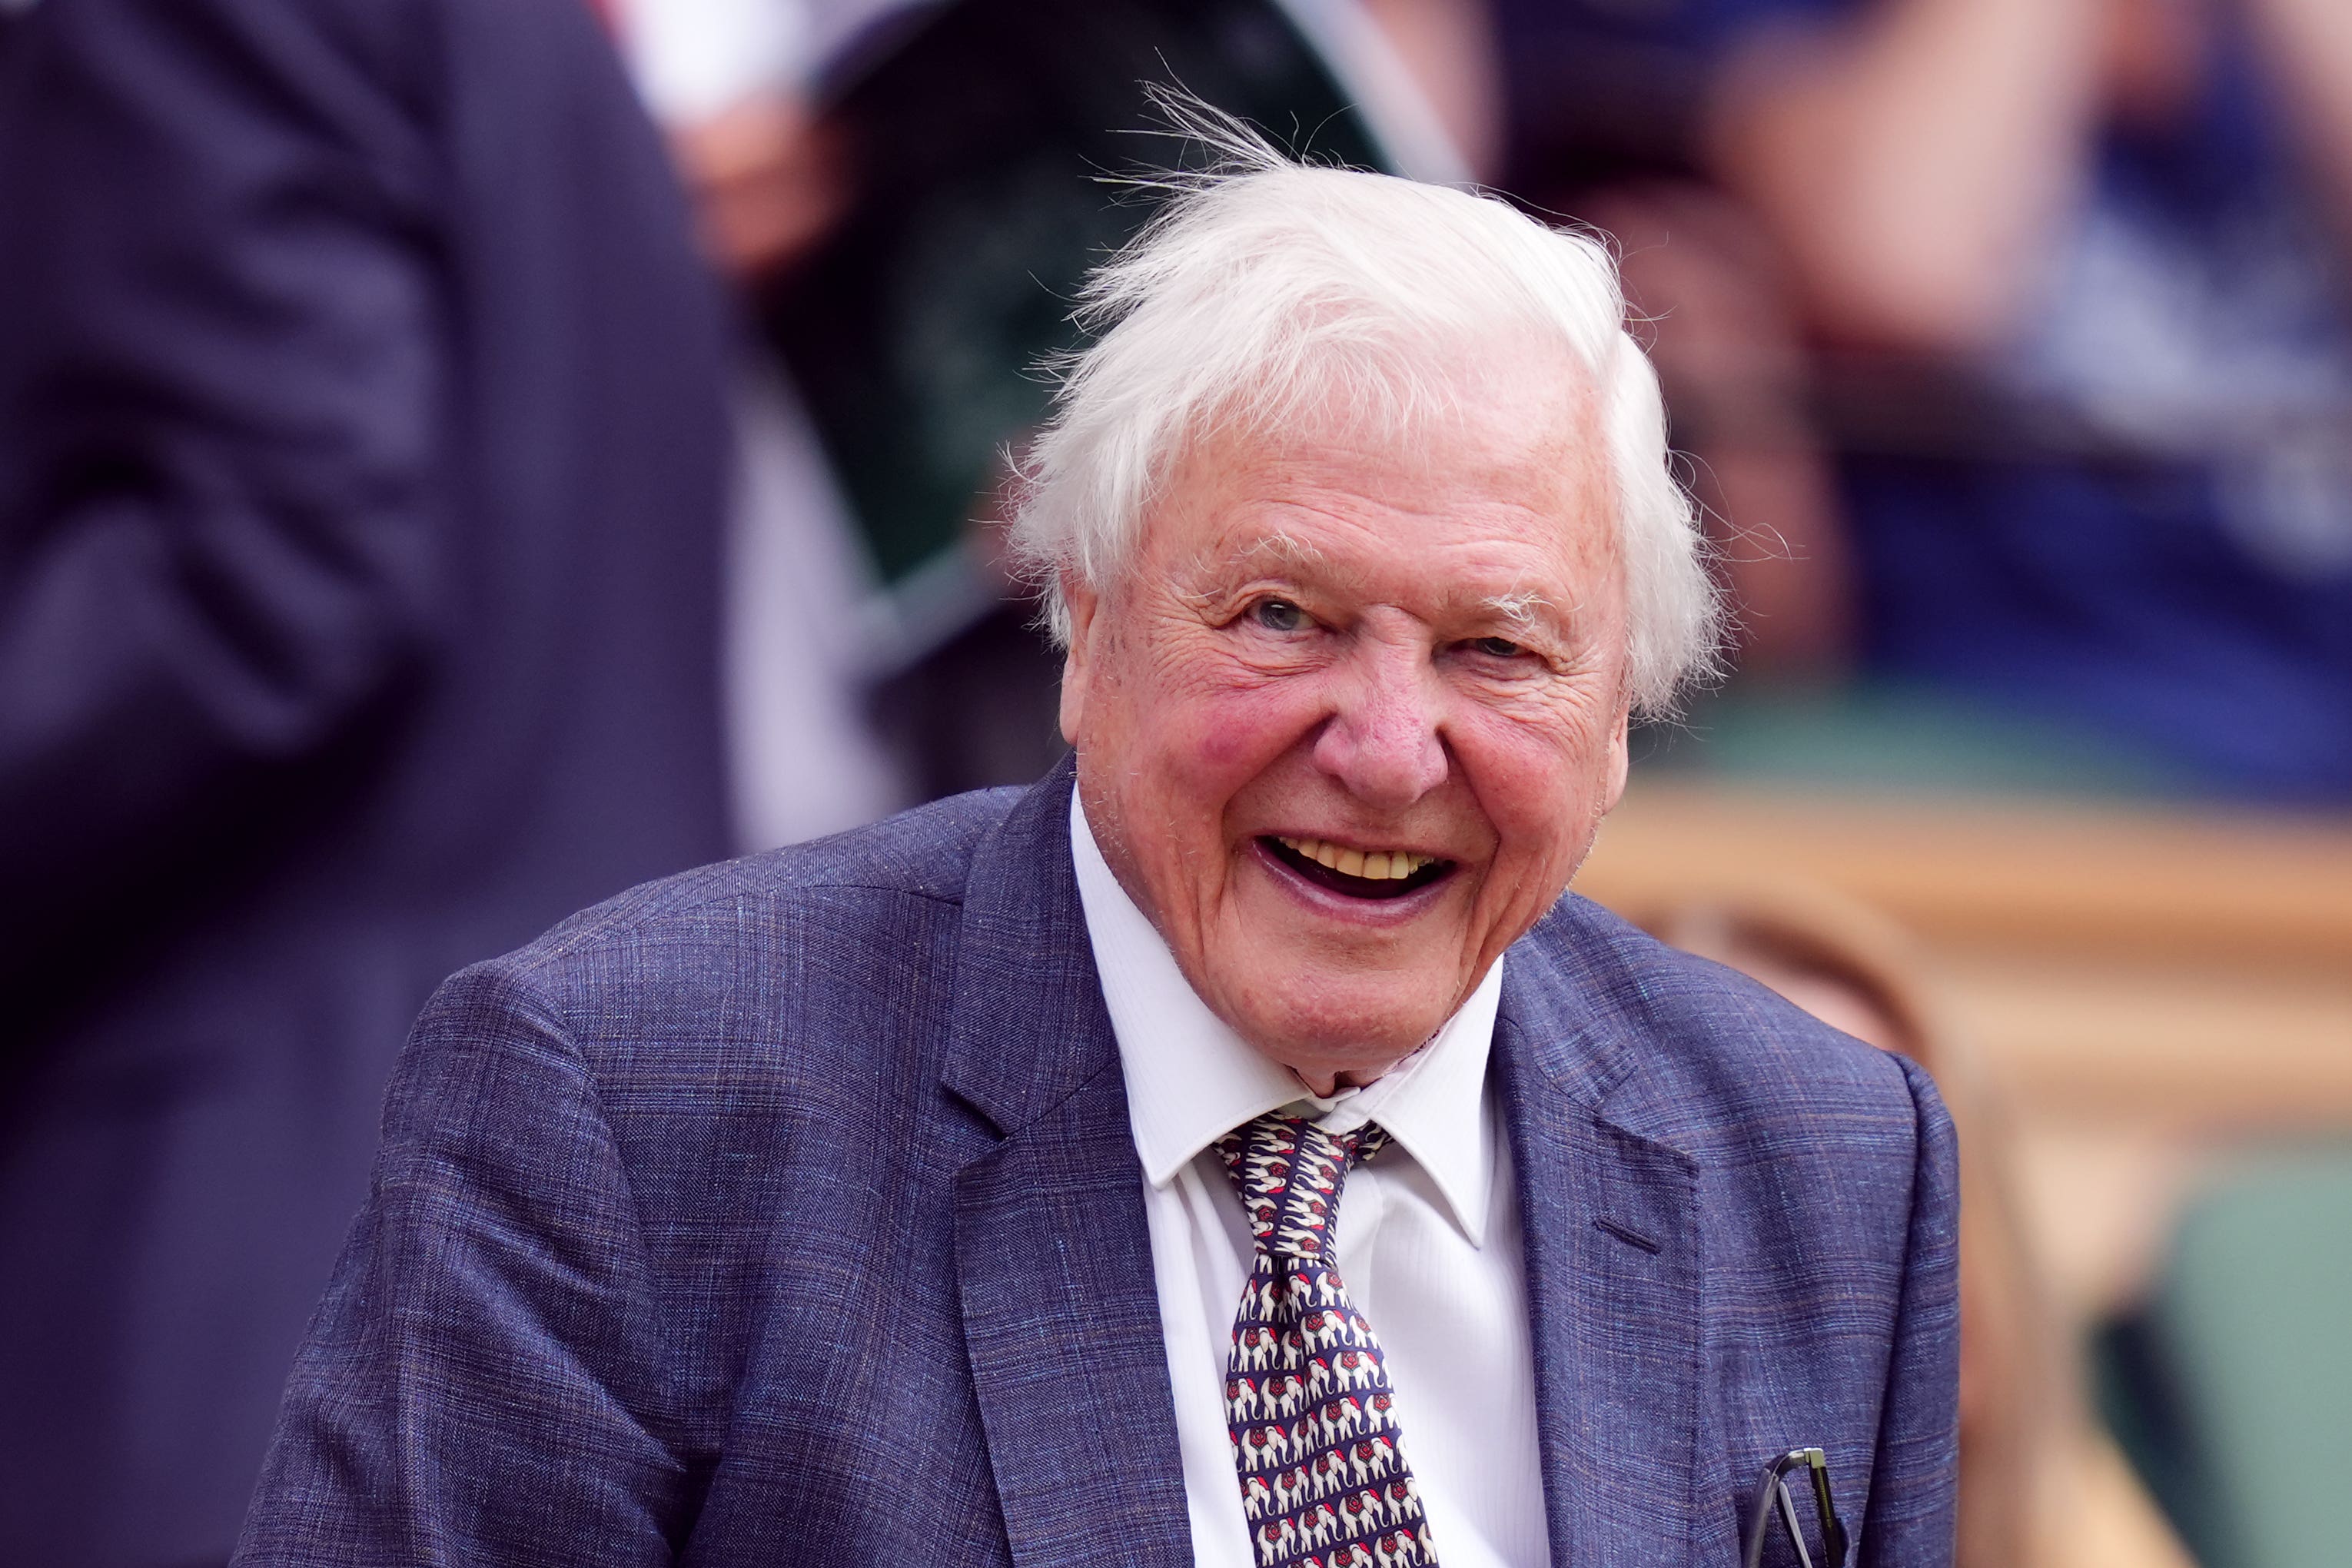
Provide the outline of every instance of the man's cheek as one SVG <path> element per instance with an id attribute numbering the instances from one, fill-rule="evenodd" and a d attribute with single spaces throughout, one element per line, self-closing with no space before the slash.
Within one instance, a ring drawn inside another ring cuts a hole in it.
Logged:
<path id="1" fill-rule="evenodd" d="M 1203 781 L 1244 782 L 1275 760 L 1312 726 L 1315 710 L 1309 694 L 1259 691 L 1242 700 L 1240 694 L 1223 693 L 1196 709 L 1184 731 L 1184 743 L 1197 760 L 1196 775 Z"/>
<path id="2" fill-rule="evenodd" d="M 1596 783 L 1579 772 L 1564 784 L 1555 758 L 1550 765 L 1490 770 L 1491 786 L 1479 796 L 1498 840 L 1495 857 L 1496 879 L 1516 895 L 1548 904 L 1566 885 L 1588 846 L 1600 812 Z"/>

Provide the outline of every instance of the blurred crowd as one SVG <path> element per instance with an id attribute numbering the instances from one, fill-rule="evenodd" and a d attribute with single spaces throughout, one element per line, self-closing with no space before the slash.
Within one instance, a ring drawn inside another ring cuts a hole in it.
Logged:
<path id="1" fill-rule="evenodd" d="M 1055 759 L 1055 658 L 997 544 L 997 519 L 1083 271 L 1150 216 L 1148 169 L 1186 158 L 1141 89 L 1171 80 L 1323 156 L 1486 187 L 1614 238 L 1738 613 L 1730 677 L 1645 741 L 1654 772 L 2073 791 L 2342 813 L 2352 798 L 2352 15 L 2338 0 L 0 0 L 0 1543 L 7 1561 L 159 1565 L 225 1560 L 292 1352 L 364 1185 L 379 1093 L 409 1020 L 441 977 L 649 877 L 848 826 L 952 790 L 1033 780 Z M 2091 1562 L 2076 1529 L 2129 1542 L 2115 1562 L 2186 1561 L 2083 1408 L 2004 1213 L 1997 1113 L 1974 1105 L 1960 1064 L 1946 1088 L 1973 1142 L 1965 1563 Z M 1866 916 L 1706 910 L 1671 931 L 1948 1076 L 1947 1047 Z"/>

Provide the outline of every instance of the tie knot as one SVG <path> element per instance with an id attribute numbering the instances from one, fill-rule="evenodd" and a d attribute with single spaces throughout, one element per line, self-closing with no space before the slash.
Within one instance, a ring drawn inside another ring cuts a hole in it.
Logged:
<path id="1" fill-rule="evenodd" d="M 1370 1160 L 1388 1142 L 1385 1131 L 1371 1122 L 1344 1133 L 1332 1133 L 1304 1119 L 1270 1111 L 1220 1139 L 1217 1147 L 1240 1195 L 1258 1244 L 1270 1252 L 1323 1261 L 1330 1248 L 1330 1231 L 1349 1170 L 1357 1160 Z"/>

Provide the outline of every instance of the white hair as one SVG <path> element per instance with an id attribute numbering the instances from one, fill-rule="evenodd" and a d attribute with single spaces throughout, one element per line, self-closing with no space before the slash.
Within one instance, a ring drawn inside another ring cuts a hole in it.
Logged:
<path id="1" fill-rule="evenodd" d="M 1213 171 L 1150 181 L 1168 201 L 1141 234 L 1088 277 L 1076 318 L 1096 341 L 1060 363 L 1055 414 L 1024 454 L 1013 552 L 1045 589 L 1048 626 L 1066 647 L 1071 636 L 1066 575 L 1102 588 L 1127 561 L 1142 518 L 1186 443 L 1219 425 L 1279 423 L 1333 400 L 1402 428 L 1454 405 L 1460 394 L 1443 368 L 1502 339 L 1558 346 L 1587 379 L 1604 439 L 1628 603 L 1628 696 L 1643 712 L 1669 713 L 1684 682 L 1716 667 L 1720 615 L 1693 504 L 1669 470 L 1663 405 L 1654 371 L 1632 336 L 1612 258 L 1596 239 L 1550 229 L 1496 198 L 1371 173 L 1299 165 L 1248 130 L 1194 102 L 1161 100 L 1181 131 L 1208 142 L 1221 156 Z"/>

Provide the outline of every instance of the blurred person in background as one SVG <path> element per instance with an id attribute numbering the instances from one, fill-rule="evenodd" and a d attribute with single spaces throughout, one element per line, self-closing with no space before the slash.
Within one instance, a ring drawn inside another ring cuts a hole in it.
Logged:
<path id="1" fill-rule="evenodd" d="M 1712 63 L 1695 5 L 1596 0 L 1492 0 L 1492 115 L 1498 124 L 1497 178 L 1520 201 L 1593 225 L 1615 241 L 1629 298 L 1641 316 L 1666 392 L 1688 481 L 1703 504 L 1735 616 L 1732 628 L 1740 682 L 1801 689 L 1843 679 L 1851 662 L 1852 613 L 1833 468 L 1813 414 L 1807 344 L 1786 268 L 1755 215 L 1714 184 L 1701 142 Z"/>
<path id="2" fill-rule="evenodd" d="M 1961 1320 L 1958 1568 L 2188 1568 L 2191 1561 L 2111 1437 L 2091 1418 L 2080 1350 L 2051 1301 L 2043 1264 L 2028 1238 L 2016 1197 L 2016 1154 L 2000 1088 L 1945 1014 L 1907 936 L 1874 910 L 1825 889 L 1801 885 L 1686 900 L 1650 922 L 1662 941 L 1737 968 L 1847 1035 L 1914 1060 L 1937 1082 L 1966 1153 L 1960 1168 L 1959 1291 Z"/>
<path id="3" fill-rule="evenodd" d="M 1669 9 L 1716 63 L 1698 153 L 1775 237 L 1813 329 L 1832 352 L 1831 424 L 1842 447 L 1861 656 L 1868 670 L 2097 735 L 2181 786 L 2276 801 L 2340 804 L 2352 800 L 2352 7 L 2326 0 L 1696 0 Z"/>
<path id="4" fill-rule="evenodd" d="M 737 447 L 725 556 L 724 692 L 737 838 L 746 849 L 764 849 L 863 824 L 910 802 L 908 771 L 883 745 L 871 714 L 877 658 L 869 620 L 878 584 L 852 516 L 787 373 L 757 342 L 746 311 L 761 288 L 825 238 L 846 203 L 854 173 L 836 135 L 816 117 L 810 87 L 825 39 L 892 10 L 901 0 L 604 0 L 602 7 L 646 107 L 661 126 L 692 202 L 703 252 L 736 294 L 730 401 Z"/>
<path id="5" fill-rule="evenodd" d="M 727 849 L 716 634 L 726 440 L 719 313 L 671 174 L 604 37 L 576 0 L 43 0 L 0 23 L 0 962 L 8 997 L 0 1095 L 0 1556 L 82 1568 L 221 1563 L 229 1552 L 296 1343 L 362 1193 L 390 1061 L 429 989 L 453 968 L 520 942 L 569 909 Z"/>

